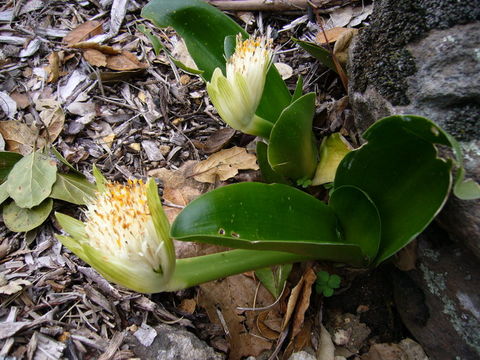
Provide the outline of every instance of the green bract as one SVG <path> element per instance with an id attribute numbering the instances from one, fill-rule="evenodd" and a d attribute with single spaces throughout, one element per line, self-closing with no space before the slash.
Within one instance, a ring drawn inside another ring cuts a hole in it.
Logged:
<path id="1" fill-rule="evenodd" d="M 256 135 L 268 138 L 273 124 L 255 114 L 263 93 L 267 72 L 271 62 L 271 47 L 270 40 L 263 38 L 254 38 L 243 41 L 240 34 L 237 38 L 236 49 L 234 53 L 229 59 L 226 66 L 226 77 L 220 68 L 216 68 L 212 76 L 211 81 L 207 83 L 207 91 L 212 101 L 223 120 L 233 128 L 248 134 Z"/>

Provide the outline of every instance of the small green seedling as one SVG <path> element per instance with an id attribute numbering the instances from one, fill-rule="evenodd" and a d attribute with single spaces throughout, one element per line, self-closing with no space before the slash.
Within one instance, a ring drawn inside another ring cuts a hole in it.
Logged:
<path id="1" fill-rule="evenodd" d="M 315 289 L 318 294 L 323 294 L 323 296 L 328 297 L 333 296 L 334 290 L 340 287 L 341 280 L 340 276 L 334 274 L 330 274 L 325 271 L 320 271 L 317 273 L 317 277 L 315 285 Z"/>

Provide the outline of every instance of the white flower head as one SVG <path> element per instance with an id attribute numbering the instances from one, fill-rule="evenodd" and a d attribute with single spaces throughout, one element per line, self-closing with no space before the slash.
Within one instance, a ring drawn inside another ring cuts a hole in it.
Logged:
<path id="1" fill-rule="evenodd" d="M 153 180 L 146 184 L 141 181 L 133 180 L 124 185 L 107 183 L 104 192 L 99 192 L 94 200 L 87 207 L 85 224 L 60 214 L 56 216 L 64 229 L 69 232 L 72 238 L 58 236 L 62 243 L 109 280 L 136 291 L 149 293 L 158 291 L 172 276 L 175 265 L 175 256 L 172 242 L 169 236 L 169 224 L 165 217 Z M 80 229 L 72 227 L 73 221 Z"/>
<path id="2" fill-rule="evenodd" d="M 234 54 L 229 58 L 226 67 L 226 78 L 220 68 L 216 68 L 209 83 L 207 85 L 207 89 L 212 101 L 223 120 L 233 128 L 249 134 L 258 135 L 268 137 L 272 124 L 266 120 L 255 115 L 258 106 L 263 93 L 267 73 L 272 61 L 273 52 L 271 39 L 264 37 L 254 37 L 244 40 L 240 33 L 236 38 L 236 46 Z"/>

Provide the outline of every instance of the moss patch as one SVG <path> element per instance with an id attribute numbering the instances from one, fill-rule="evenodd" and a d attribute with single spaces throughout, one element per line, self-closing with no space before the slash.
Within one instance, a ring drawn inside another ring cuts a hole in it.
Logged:
<path id="1" fill-rule="evenodd" d="M 429 30 L 450 28 L 455 25 L 468 23 L 480 19 L 480 7 L 478 1 L 466 2 L 460 2 L 456 0 L 383 0 L 375 2 L 371 25 L 360 33 L 353 54 L 355 60 L 351 68 L 351 77 L 357 91 L 364 92 L 368 84 L 372 84 L 378 92 L 394 105 L 406 105 L 410 102 L 406 94 L 408 86 L 406 78 L 416 73 L 414 59 L 405 47 L 410 42 L 421 39 Z"/>

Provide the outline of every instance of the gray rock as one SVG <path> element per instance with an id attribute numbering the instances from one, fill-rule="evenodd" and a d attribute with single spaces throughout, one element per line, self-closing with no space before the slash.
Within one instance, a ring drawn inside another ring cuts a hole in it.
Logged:
<path id="1" fill-rule="evenodd" d="M 480 295 L 478 291 L 480 287 L 480 264 L 472 254 L 463 247 L 440 239 L 441 235 L 431 234 L 427 236 L 423 235 L 419 238 L 417 268 L 406 273 L 398 271 L 394 273 L 394 293 L 396 306 L 404 323 L 431 359 L 440 360 L 449 360 L 453 359 L 472 360 L 480 358 Z"/>
<path id="2" fill-rule="evenodd" d="M 176 360 L 191 359 L 214 360 L 221 360 L 225 358 L 223 355 L 216 352 L 204 342 L 199 339 L 193 334 L 181 328 L 168 325 L 162 324 L 155 327 L 157 335 L 149 346 L 145 346 L 133 335 L 128 336 L 126 342 L 130 344 L 132 349 L 136 356 L 142 359 L 157 360 Z"/>
<path id="3" fill-rule="evenodd" d="M 305 351 L 301 351 L 299 352 L 293 353 L 289 358 L 288 360 L 316 360 L 316 357 L 313 355 Z"/>
<path id="4" fill-rule="evenodd" d="M 371 26 L 360 34 L 351 50 L 349 69 L 350 83 L 349 93 L 358 130 L 362 132 L 375 121 L 383 117 L 395 114 L 414 114 L 427 117 L 436 122 L 461 142 L 468 177 L 480 182 L 480 35 L 480 1 L 460 2 L 445 0 L 407 0 L 399 2 L 394 0 L 376 1 L 371 21 Z M 465 243 L 480 260 L 480 201 L 461 201 L 452 196 L 439 218 L 444 227 L 453 237 Z"/>

